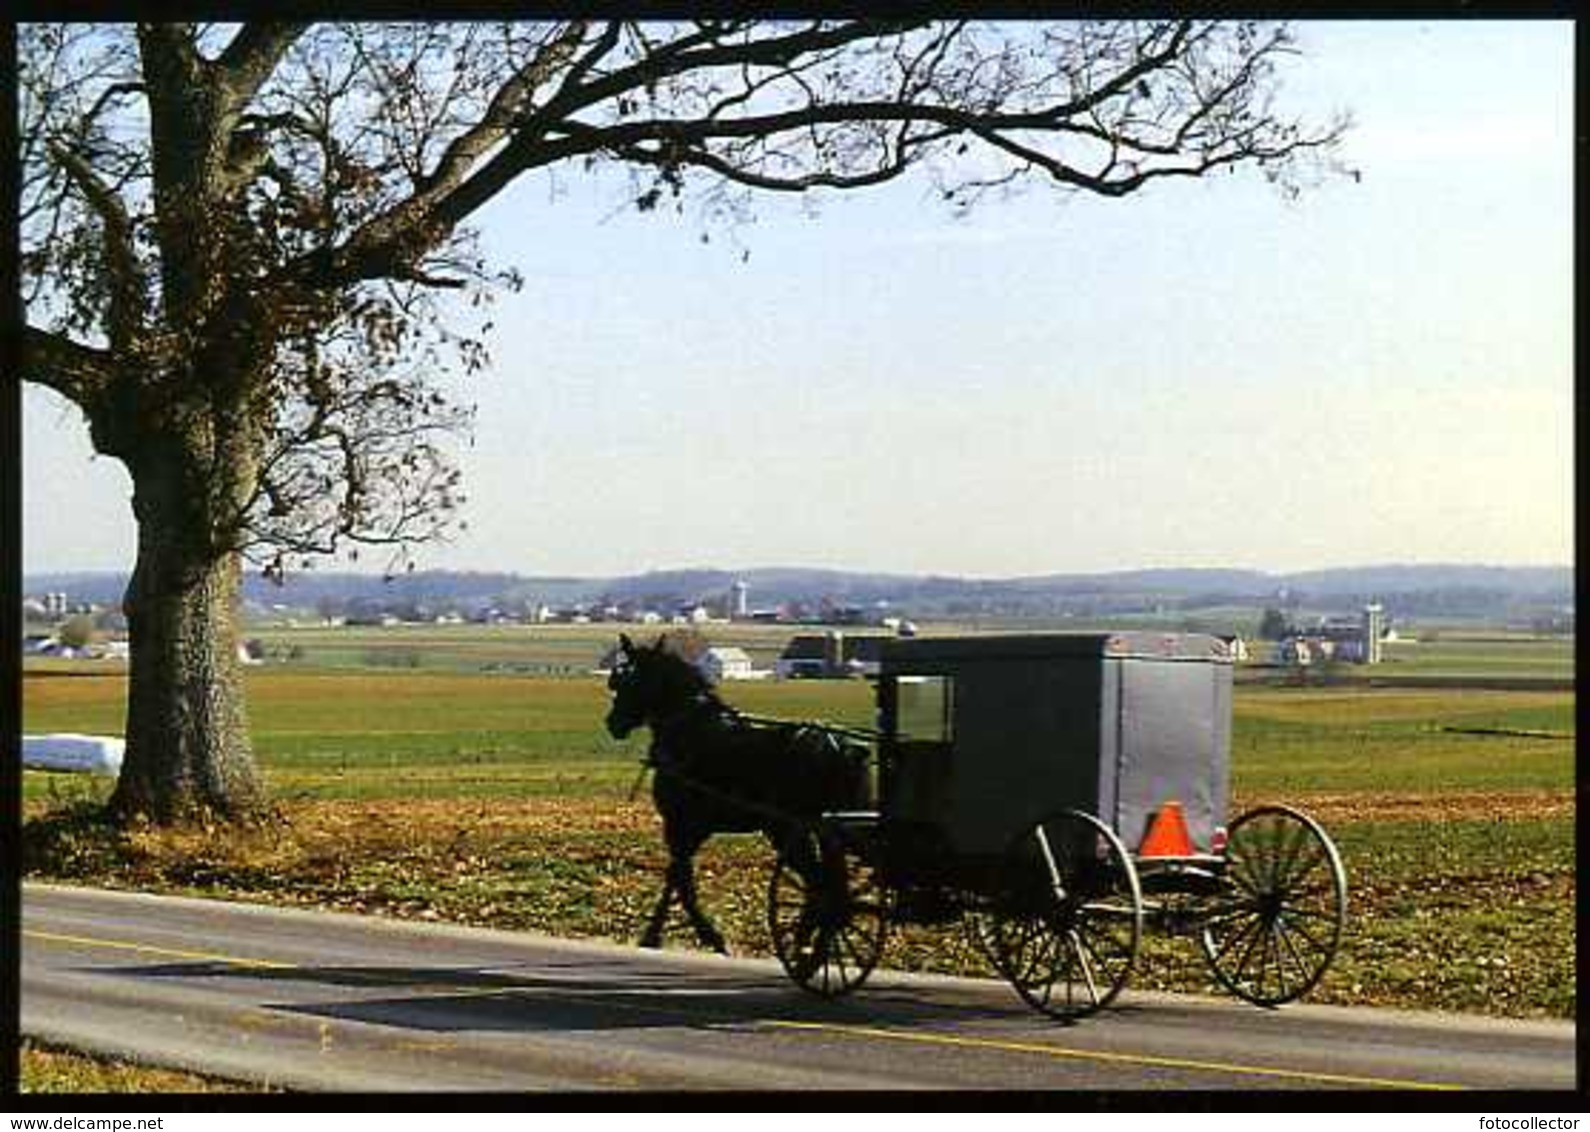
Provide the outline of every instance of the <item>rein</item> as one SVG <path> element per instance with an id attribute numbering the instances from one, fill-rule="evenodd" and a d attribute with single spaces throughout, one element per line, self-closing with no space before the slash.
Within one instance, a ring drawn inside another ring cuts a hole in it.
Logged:
<path id="1" fill-rule="evenodd" d="M 664 729 L 670 729 L 682 722 L 693 712 L 704 706 L 715 707 L 717 717 L 758 728 L 799 730 L 809 727 L 856 737 L 874 737 L 879 733 L 864 729 L 784 720 L 747 715 L 713 697 L 703 694 L 696 697 L 687 705 L 666 718 L 653 720 L 649 724 L 655 739 L 641 761 L 640 770 L 630 792 L 630 801 L 634 799 L 648 770 L 668 776 L 699 793 L 740 808 L 785 822 L 800 822 L 801 816 L 744 798 L 707 783 L 681 769 L 675 764 L 659 760 L 656 756 L 657 741 Z"/>
<path id="2" fill-rule="evenodd" d="M 634 801 L 648 770 L 652 769 L 654 764 L 649 756 L 641 760 L 640 768 L 627 797 L 628 802 Z"/>
<path id="3" fill-rule="evenodd" d="M 830 733 L 862 740 L 872 741 L 882 738 L 884 734 L 881 730 L 853 725 L 832 723 L 821 721 L 794 721 L 748 714 L 729 708 L 737 719 L 755 726 L 774 728 L 781 727 L 812 727 Z"/>

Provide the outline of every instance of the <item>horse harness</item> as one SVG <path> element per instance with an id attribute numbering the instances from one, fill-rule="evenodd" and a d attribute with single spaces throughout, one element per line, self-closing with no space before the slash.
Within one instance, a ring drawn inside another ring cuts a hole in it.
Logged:
<path id="1" fill-rule="evenodd" d="M 667 776 L 700 793 L 722 802 L 773 818 L 781 822 L 798 822 L 798 817 L 773 807 L 741 797 L 707 783 L 685 771 L 678 760 L 667 756 L 667 734 L 702 708 L 712 708 L 716 717 L 741 726 L 788 729 L 796 731 L 819 726 L 812 724 L 799 724 L 747 715 L 703 692 L 671 715 L 650 722 L 653 739 L 649 746 L 629 795 L 632 801 L 648 770 Z M 859 729 L 821 726 L 820 731 L 842 734 L 866 734 Z"/>

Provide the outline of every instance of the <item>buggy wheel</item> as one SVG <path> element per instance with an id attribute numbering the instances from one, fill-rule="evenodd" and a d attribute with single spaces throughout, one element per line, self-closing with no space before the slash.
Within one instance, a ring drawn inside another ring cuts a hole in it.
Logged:
<path id="1" fill-rule="evenodd" d="M 804 989 L 823 997 L 839 997 L 862 985 L 881 957 L 887 928 L 887 904 L 875 869 L 853 838 L 833 828 L 807 826 L 779 855 L 768 889 L 768 922 L 774 950 L 789 977 Z"/>
<path id="2" fill-rule="evenodd" d="M 1204 911 L 1200 939 L 1206 959 L 1219 982 L 1232 993 L 1257 1005 L 1275 1006 L 1297 999 L 1315 986 L 1336 954 L 1346 915 L 1346 877 L 1337 849 L 1316 821 L 1287 806 L 1263 806 L 1243 814 L 1231 826 L 1225 851 L 1225 891 Z"/>
<path id="3" fill-rule="evenodd" d="M 986 960 L 1001 977 L 1006 977 L 1000 947 L 999 919 L 995 913 L 981 908 L 966 911 L 961 922 L 965 935 L 976 952 Z"/>
<path id="4" fill-rule="evenodd" d="M 998 970 L 1029 1005 L 1059 1020 L 1074 1021 L 1108 1006 L 1128 981 L 1136 959 L 1143 923 L 1142 897 L 1135 866 L 1116 834 L 1098 818 L 1077 810 L 1065 810 L 1037 822 L 1014 840 L 1008 852 L 1005 881 L 987 920 L 987 941 Z"/>

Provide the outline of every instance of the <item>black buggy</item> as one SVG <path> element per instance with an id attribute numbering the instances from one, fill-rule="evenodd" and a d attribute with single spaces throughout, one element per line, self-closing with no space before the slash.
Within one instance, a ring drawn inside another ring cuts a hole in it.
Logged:
<path id="1" fill-rule="evenodd" d="M 1223 642 L 1209 635 L 1133 632 L 898 639 L 885 642 L 881 656 L 871 809 L 825 813 L 804 826 L 800 853 L 782 852 L 769 885 L 768 918 L 775 950 L 791 979 L 820 996 L 840 996 L 860 986 L 878 961 L 891 925 L 965 923 L 1000 973 L 1036 1009 L 1066 1021 L 1086 1016 L 1111 1003 L 1131 976 L 1145 926 L 1195 935 L 1218 983 L 1249 1002 L 1270 1007 L 1297 999 L 1317 983 L 1335 955 L 1345 919 L 1347 880 L 1336 848 L 1316 821 L 1289 806 L 1263 805 L 1226 823 L 1233 671 Z M 816 856 L 819 869 L 795 866 Z"/>

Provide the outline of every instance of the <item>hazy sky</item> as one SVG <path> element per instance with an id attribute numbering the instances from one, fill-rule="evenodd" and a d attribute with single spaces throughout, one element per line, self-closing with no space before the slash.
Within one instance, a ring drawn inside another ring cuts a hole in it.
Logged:
<path id="1" fill-rule="evenodd" d="M 1358 121 L 1344 155 L 1363 172 L 1286 202 L 1254 174 L 1159 186 L 1117 202 L 1033 192 L 954 220 L 918 180 L 818 202 L 815 219 L 794 200 L 766 200 L 753 226 L 701 243 L 699 227 L 619 208 L 620 186 L 571 173 L 518 186 L 484 217 L 485 247 L 525 273 L 525 289 L 497 303 L 494 370 L 468 387 L 480 410 L 474 445 L 463 452 L 470 530 L 451 545 L 422 551 L 419 566 L 598 575 L 683 566 L 799 565 L 989 576 L 1160 566 L 1222 566 L 1285 570 L 1398 561 L 1560 565 L 1572 562 L 1572 23 L 1367 23 L 1298 25 L 1304 55 L 1286 71 L 1281 105 L 1319 117 L 1347 108 Z M 24 571 L 130 568 L 134 543 L 126 475 L 114 460 L 94 459 L 77 411 L 42 388 L 24 390 Z"/>

